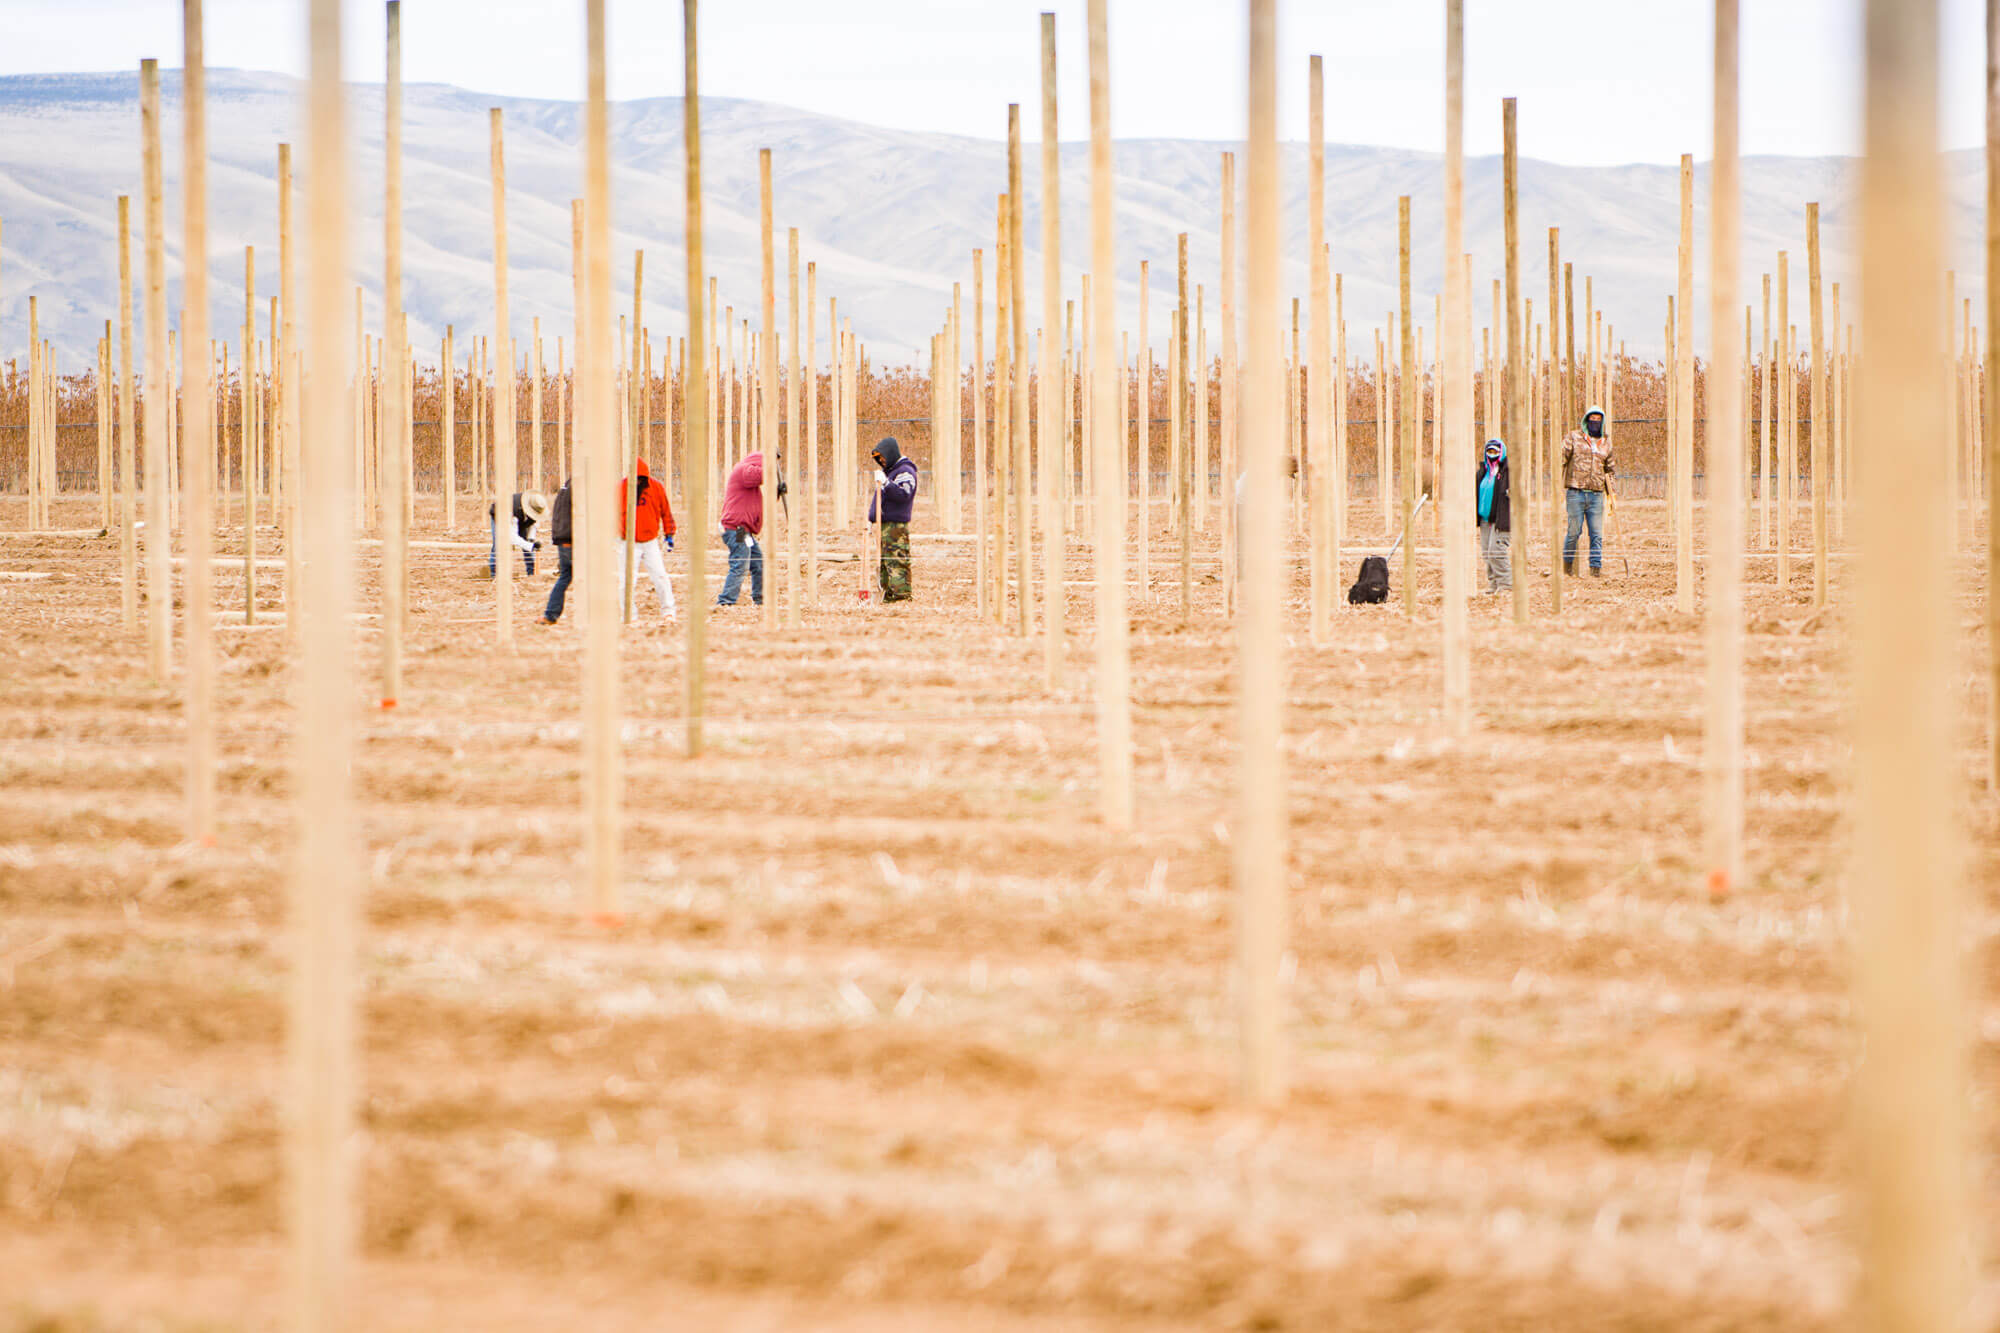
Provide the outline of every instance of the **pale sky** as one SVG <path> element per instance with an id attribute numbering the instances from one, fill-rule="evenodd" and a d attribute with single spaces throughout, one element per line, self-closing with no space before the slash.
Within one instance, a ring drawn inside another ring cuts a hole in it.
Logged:
<path id="1" fill-rule="evenodd" d="M 1087 135 L 1082 0 L 710 0 L 701 8 L 703 92 L 781 103 L 879 125 L 1001 138 L 1008 101 L 1023 102 L 1027 134 L 1039 134 L 1038 13 L 1057 12 L 1063 138 Z M 1519 96 L 1523 154 L 1576 165 L 1675 161 L 1683 151 L 1708 156 L 1710 0 L 1469 0 L 1467 43 L 1468 151 L 1499 151 L 1499 98 Z M 1307 54 L 1326 57 L 1329 141 L 1442 150 L 1442 3 L 1429 0 L 1280 0 L 1281 134 L 1305 139 Z M 1223 0 L 1110 0 L 1114 133 L 1119 137 L 1240 138 L 1244 122 L 1244 5 Z M 1856 152 L 1859 122 L 1860 0 L 1746 0 L 1744 8 L 1745 153 L 1813 155 Z M 582 0 L 404 0 L 405 78 L 507 95 L 573 100 L 583 95 Z M 180 0 L 0 0 L 0 74 L 131 69 L 145 56 L 180 65 Z M 680 5 L 672 0 L 607 0 L 613 98 L 680 95 Z M 303 73 L 303 0 L 207 0 L 208 64 Z M 1973 147 L 1982 141 L 1983 32 L 1980 0 L 1945 0 L 1944 144 Z M 381 81 L 383 9 L 380 0 L 349 0 L 349 78 Z"/>

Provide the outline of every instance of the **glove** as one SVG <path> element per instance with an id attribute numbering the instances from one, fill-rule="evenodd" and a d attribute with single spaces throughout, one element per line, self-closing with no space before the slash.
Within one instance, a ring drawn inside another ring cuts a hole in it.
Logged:
<path id="1" fill-rule="evenodd" d="M 670 551 L 674 550 L 674 536 L 668 533 L 664 538 L 666 549 Z"/>
<path id="2" fill-rule="evenodd" d="M 878 487 L 886 485 L 887 479 L 885 472 L 878 468 L 874 473 L 874 480 Z"/>
<path id="3" fill-rule="evenodd" d="M 777 482 L 775 493 L 777 497 L 782 499 L 788 494 L 788 484 L 782 479 Z"/>

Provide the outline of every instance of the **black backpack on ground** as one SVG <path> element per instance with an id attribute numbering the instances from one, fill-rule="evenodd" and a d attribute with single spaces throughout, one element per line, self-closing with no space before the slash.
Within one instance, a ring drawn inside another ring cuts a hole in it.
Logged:
<path id="1" fill-rule="evenodd" d="M 1386 601 L 1389 593 L 1389 570 L 1387 559 L 1381 556 L 1367 556 L 1362 560 L 1358 578 L 1349 590 L 1348 599 L 1351 604 L 1379 604 Z"/>

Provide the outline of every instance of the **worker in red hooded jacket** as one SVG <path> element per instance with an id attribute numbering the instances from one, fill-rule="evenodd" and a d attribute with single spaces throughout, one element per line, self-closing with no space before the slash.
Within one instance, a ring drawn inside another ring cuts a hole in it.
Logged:
<path id="1" fill-rule="evenodd" d="M 631 479 L 620 482 L 618 496 L 616 568 L 622 586 L 628 517 L 637 512 L 633 535 L 638 559 L 658 594 L 664 619 L 671 621 L 678 617 L 675 599 L 667 574 L 661 547 L 663 540 L 667 549 L 672 549 L 676 526 L 664 486 L 651 478 L 647 463 L 642 457 L 636 461 L 636 502 Z"/>

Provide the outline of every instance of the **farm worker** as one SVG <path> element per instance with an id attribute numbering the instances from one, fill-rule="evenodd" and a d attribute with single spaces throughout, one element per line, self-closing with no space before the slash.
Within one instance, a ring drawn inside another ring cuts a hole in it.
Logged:
<path id="1" fill-rule="evenodd" d="M 1484 559 L 1488 594 L 1513 587 L 1510 559 L 1511 495 L 1510 471 L 1504 442 L 1495 437 L 1486 443 L 1483 460 L 1476 473 L 1476 500 L 1480 549 Z"/>
<path id="2" fill-rule="evenodd" d="M 763 522 L 762 493 L 764 462 L 761 450 L 746 455 L 731 471 L 727 479 L 721 515 L 721 533 L 729 558 L 727 575 L 717 602 L 718 607 L 737 605 L 746 566 L 751 576 L 753 603 L 763 604 L 763 558 L 758 538 Z M 783 498 L 787 492 L 786 484 L 781 477 L 776 484 L 776 494 Z"/>
<path id="3" fill-rule="evenodd" d="M 1564 572 L 1575 574 L 1576 550 L 1581 529 L 1587 524 L 1589 532 L 1589 564 L 1592 577 L 1602 577 L 1602 526 L 1606 494 L 1614 472 L 1611 442 L 1607 436 L 1603 408 L 1592 405 L 1584 414 L 1582 430 L 1571 430 L 1564 439 L 1561 454 L 1566 490 L 1567 529 L 1563 549 Z"/>
<path id="4" fill-rule="evenodd" d="M 895 438 L 886 436 L 870 453 L 876 464 L 877 497 L 871 498 L 868 522 L 878 522 L 878 500 L 882 530 L 879 579 L 884 603 L 911 600 L 911 581 L 909 527 L 919 475 L 916 463 L 903 455 Z"/>
<path id="5" fill-rule="evenodd" d="M 510 545 L 522 551 L 526 572 L 531 576 L 534 572 L 534 554 L 540 544 L 533 536 L 535 528 L 549 508 L 547 498 L 537 491 L 515 492 L 512 498 L 512 523 L 510 533 Z M 489 578 L 497 574 L 497 540 L 499 527 L 494 504 L 488 503 L 491 537 L 487 574 Z"/>
<path id="6" fill-rule="evenodd" d="M 553 500 L 551 515 L 551 534 L 559 559 L 559 569 L 541 623 L 554 626 L 560 619 L 564 610 L 566 594 L 573 580 L 573 557 L 572 488 L 570 479 L 566 479 Z"/>
<path id="7" fill-rule="evenodd" d="M 616 551 L 618 562 L 614 567 L 623 581 L 624 540 L 627 534 L 628 509 L 636 504 L 636 528 L 634 535 L 637 556 L 659 597 L 663 618 L 676 620 L 677 611 L 671 585 L 668 579 L 660 544 L 663 539 L 668 550 L 672 548 L 676 526 L 664 487 L 651 478 L 646 460 L 639 458 L 636 462 L 636 502 L 630 478 L 619 485 Z"/>

